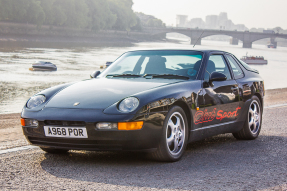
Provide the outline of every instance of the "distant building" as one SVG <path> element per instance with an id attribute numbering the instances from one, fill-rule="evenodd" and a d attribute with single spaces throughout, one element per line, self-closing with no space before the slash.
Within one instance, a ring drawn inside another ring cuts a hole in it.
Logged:
<path id="1" fill-rule="evenodd" d="M 234 27 L 234 23 L 230 20 L 226 20 L 223 22 L 224 30 L 232 30 Z"/>
<path id="2" fill-rule="evenodd" d="M 192 28 L 205 28 L 205 23 L 202 18 L 195 18 L 191 19 L 191 20 L 187 22 L 187 27 Z"/>
<path id="3" fill-rule="evenodd" d="M 216 15 L 209 15 L 207 16 L 206 17 L 206 28 L 213 29 L 217 29 L 218 27 L 217 28 L 218 16 Z"/>
<path id="4" fill-rule="evenodd" d="M 235 29 L 234 30 L 240 31 L 244 31 L 249 29 L 243 24 L 237 24 L 236 26 L 235 24 Z"/>
<path id="5" fill-rule="evenodd" d="M 218 16 L 218 20 L 220 21 L 224 21 L 223 22 L 229 19 L 228 18 L 228 17 L 226 12 L 221 12 Z"/>
<path id="6" fill-rule="evenodd" d="M 228 16 L 226 12 L 222 12 L 218 15 L 207 15 L 205 19 L 205 22 L 203 19 L 199 18 L 194 18 L 190 20 L 188 20 L 188 16 L 186 15 L 176 15 L 176 26 L 179 27 L 195 28 L 206 29 L 212 29 L 227 30 L 231 30 L 244 31 L 249 29 L 244 25 L 242 24 L 237 24 L 237 25 L 232 22 L 232 20 L 228 19 Z"/>
<path id="7" fill-rule="evenodd" d="M 187 21 L 188 16 L 186 15 L 176 15 L 176 27 L 186 27 Z"/>
<path id="8" fill-rule="evenodd" d="M 264 28 L 258 28 L 258 32 L 263 32 Z"/>
<path id="9" fill-rule="evenodd" d="M 224 29 L 230 28 L 229 24 L 230 26 L 231 24 L 229 19 L 228 21 L 227 13 L 223 12 L 221 12 L 218 16 L 217 22 L 217 26 L 219 26 L 219 28 Z"/>

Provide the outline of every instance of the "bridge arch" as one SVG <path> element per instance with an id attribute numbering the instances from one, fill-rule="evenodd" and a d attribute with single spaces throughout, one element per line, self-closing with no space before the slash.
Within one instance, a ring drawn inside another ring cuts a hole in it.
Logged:
<path id="1" fill-rule="evenodd" d="M 182 39 L 185 38 L 189 40 L 187 41 L 190 41 L 190 37 L 188 35 L 176 32 L 169 32 L 165 33 L 166 37 L 178 36 L 177 37 Z"/>
<path id="2" fill-rule="evenodd" d="M 204 31 L 201 38 L 203 38 L 211 36 L 219 35 L 224 36 L 228 36 L 234 38 L 235 38 L 242 41 L 244 40 L 243 36 L 239 35 L 236 33 L 230 33 L 223 31 L 217 31 L 216 33 L 207 31 Z"/>
<path id="3" fill-rule="evenodd" d="M 269 39 L 271 38 L 266 36 L 264 37 L 253 38 L 251 42 L 253 42 L 264 39 Z M 275 37 L 274 39 L 280 38 L 283 39 L 287 39 L 287 37 L 283 37 L 285 36 L 281 37 Z"/>

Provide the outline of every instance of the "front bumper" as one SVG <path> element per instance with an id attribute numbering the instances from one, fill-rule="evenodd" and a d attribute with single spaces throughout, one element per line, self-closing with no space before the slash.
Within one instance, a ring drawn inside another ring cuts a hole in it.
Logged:
<path id="1" fill-rule="evenodd" d="M 163 123 L 166 113 L 167 112 L 161 112 L 137 115 L 109 115 L 105 114 L 100 110 L 69 109 L 45 108 L 43 110 L 35 112 L 31 112 L 27 110 L 23 110 L 22 114 L 22 118 L 35 119 L 39 121 L 39 125 L 35 128 L 31 127 L 22 127 L 24 134 L 29 142 L 34 145 L 42 147 L 76 150 L 152 150 L 157 149 L 161 136 Z M 87 131 L 88 138 L 70 138 L 46 137 L 44 131 L 44 126 L 52 121 L 57 123 L 56 127 L 60 127 L 71 126 L 71 124 L 75 127 L 84 125 Z M 96 122 L 127 122 L 129 121 L 144 121 L 142 129 L 138 130 L 125 131 L 115 130 L 96 130 Z"/>

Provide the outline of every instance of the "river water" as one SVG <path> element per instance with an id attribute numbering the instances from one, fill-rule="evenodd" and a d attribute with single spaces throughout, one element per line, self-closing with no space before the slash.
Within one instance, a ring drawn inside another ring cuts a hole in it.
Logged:
<path id="1" fill-rule="evenodd" d="M 261 56 L 268 60 L 268 65 L 252 66 L 259 71 L 265 82 L 266 89 L 282 88 L 287 87 L 286 83 L 287 79 L 287 47 L 279 47 L 276 49 L 268 49 L 267 46 L 254 44 L 252 49 L 246 49 L 242 48 L 242 44 L 236 45 L 229 45 L 230 42 L 202 40 L 202 45 L 198 45 L 194 48 L 186 40 L 179 43 L 165 42 L 148 42 L 138 43 L 127 46 L 105 46 L 97 47 L 75 44 L 67 46 L 51 46 L 47 47 L 39 45 L 31 46 L 39 48 L 33 48 L 25 46 L 20 46 L 15 44 L 10 46 L 0 46 L 0 114 L 7 113 L 19 113 L 28 98 L 39 91 L 57 84 L 83 80 L 89 78 L 91 71 L 101 70 L 100 66 L 104 65 L 106 61 L 113 61 L 124 52 L 132 50 L 145 49 L 173 49 L 206 49 L 223 50 L 232 53 L 239 58 L 243 56 L 248 52 L 248 55 Z M 41 72 L 29 71 L 29 67 L 37 61 L 49 61 L 57 65 L 58 69 L 56 72 Z"/>

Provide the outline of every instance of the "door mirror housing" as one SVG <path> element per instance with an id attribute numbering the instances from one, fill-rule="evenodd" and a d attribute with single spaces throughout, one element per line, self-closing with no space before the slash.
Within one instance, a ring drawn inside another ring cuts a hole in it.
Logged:
<path id="1" fill-rule="evenodd" d="M 106 68 L 110 66 L 113 62 L 106 62 Z"/>
<path id="2" fill-rule="evenodd" d="M 95 78 L 102 73 L 99 71 L 94 71 L 94 72 L 90 74 L 90 78 Z"/>
<path id="3" fill-rule="evenodd" d="M 225 74 L 218 72 L 212 72 L 210 76 L 210 82 L 215 81 L 225 81 L 227 78 Z"/>

